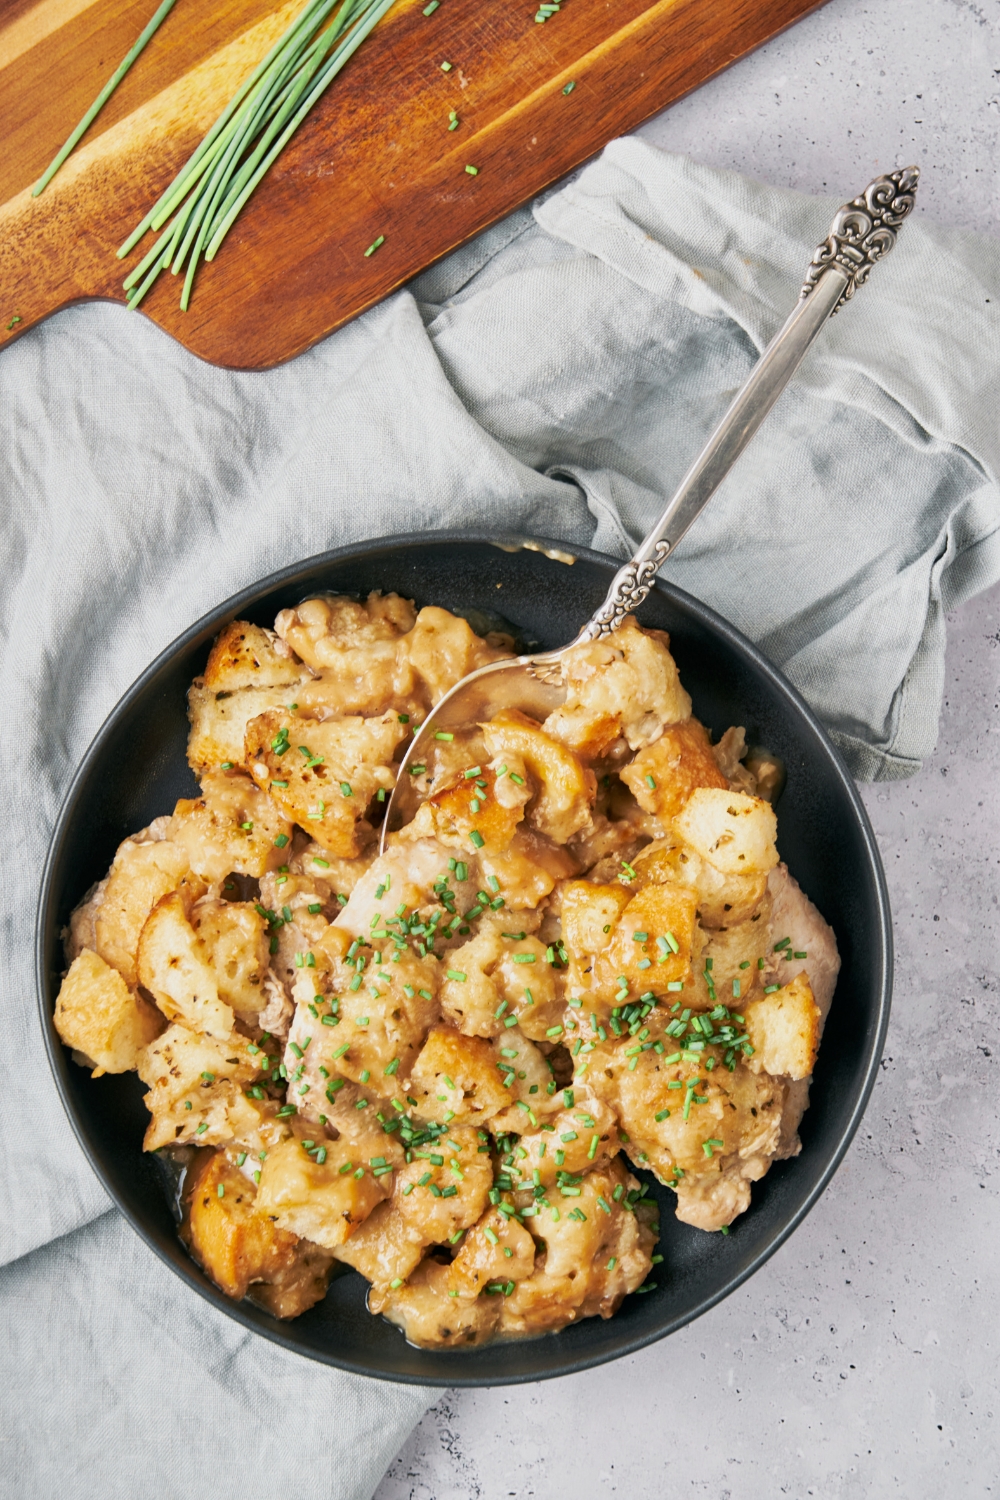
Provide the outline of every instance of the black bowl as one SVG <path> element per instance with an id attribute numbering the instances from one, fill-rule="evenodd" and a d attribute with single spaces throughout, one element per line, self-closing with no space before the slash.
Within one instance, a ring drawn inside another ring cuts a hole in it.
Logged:
<path id="1" fill-rule="evenodd" d="M 630 1353 L 682 1327 L 724 1298 L 757 1270 L 802 1220 L 832 1177 L 860 1122 L 878 1067 L 889 1016 L 892 963 L 890 913 L 881 862 L 869 822 L 847 769 L 817 719 L 777 670 L 730 624 L 683 592 L 659 581 L 638 614 L 643 623 L 669 630 L 674 654 L 698 717 L 717 735 L 733 723 L 745 724 L 749 741 L 765 745 L 784 760 L 788 775 L 779 810 L 779 847 L 792 872 L 835 930 L 843 964 L 802 1129 L 802 1155 L 775 1167 L 754 1188 L 752 1205 L 726 1238 L 677 1223 L 671 1192 L 652 1184 L 662 1208 L 662 1263 L 655 1290 L 628 1298 L 613 1320 L 589 1319 L 556 1335 L 449 1353 L 413 1349 L 395 1328 L 366 1311 L 364 1279 L 352 1272 L 333 1280 L 326 1300 L 292 1323 L 281 1323 L 249 1303 L 227 1300 L 191 1261 L 179 1241 L 160 1166 L 140 1149 L 147 1116 L 135 1074 L 94 1079 L 72 1062 L 51 1020 L 63 966 L 60 931 L 88 887 L 104 874 L 120 841 L 195 789 L 186 760 L 186 687 L 203 668 L 213 637 L 233 617 L 271 626 L 277 612 L 313 593 L 389 590 L 478 619 L 500 616 L 516 626 L 525 645 L 557 646 L 570 640 L 603 597 L 617 563 L 605 556 L 561 543 L 521 545 L 521 539 L 443 534 L 389 540 L 339 549 L 284 570 L 221 605 L 188 630 L 148 668 L 116 707 L 89 748 L 61 810 L 43 878 L 37 933 L 37 968 L 42 1023 L 56 1083 L 78 1139 L 107 1191 L 142 1238 L 194 1290 L 241 1324 L 302 1355 L 369 1376 L 447 1386 L 503 1384 L 563 1375 Z"/>

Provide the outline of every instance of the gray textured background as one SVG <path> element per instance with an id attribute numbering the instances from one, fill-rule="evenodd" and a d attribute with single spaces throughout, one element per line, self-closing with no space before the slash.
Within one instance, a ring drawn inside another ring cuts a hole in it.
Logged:
<path id="1" fill-rule="evenodd" d="M 864 790 L 887 869 L 896 925 L 897 969 L 893 1019 L 881 1077 L 859 1136 L 827 1194 L 797 1234 L 748 1285 L 696 1324 L 640 1355 L 574 1378 L 521 1388 L 448 1394 L 432 1408 L 389 1470 L 374 1500 L 584 1500 L 617 1494 L 635 1500 L 770 1500 L 779 1496 L 848 1500 L 992 1495 L 1000 1490 L 998 1307 L 1000 1300 L 1000 1139 L 996 1079 L 1000 1047 L 1000 589 L 950 616 L 947 698 L 938 749 L 917 779 Z M 817 13 L 643 129 L 652 143 L 799 190 L 851 195 L 878 169 L 915 161 L 923 168 L 919 212 L 1000 234 L 1000 0 L 831 0 Z"/>

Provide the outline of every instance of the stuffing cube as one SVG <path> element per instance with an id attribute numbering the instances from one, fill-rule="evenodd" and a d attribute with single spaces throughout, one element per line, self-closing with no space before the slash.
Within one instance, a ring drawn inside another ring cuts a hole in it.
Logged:
<path id="1" fill-rule="evenodd" d="M 496 1331 L 500 1315 L 500 1297 L 489 1295 L 473 1298 L 451 1296 L 451 1267 L 429 1256 L 417 1268 L 403 1286 L 390 1292 L 382 1309 L 387 1319 L 401 1328 L 408 1342 L 425 1348 L 465 1348 L 486 1342 Z"/>
<path id="2" fill-rule="evenodd" d="M 745 1009 L 746 1029 L 755 1053 L 749 1064 L 754 1071 L 762 1071 L 772 1076 L 786 1076 L 795 1081 L 811 1077 L 818 1049 L 821 1015 L 806 974 L 802 972 L 777 991 L 763 995 L 749 1004 Z"/>
<path id="3" fill-rule="evenodd" d="M 284 711 L 271 711 L 250 722 L 247 728 L 245 744 L 247 765 L 261 789 L 267 791 L 280 810 L 338 857 L 353 857 L 362 852 L 359 825 L 378 789 L 388 793 L 396 780 L 391 766 L 395 750 L 408 731 L 392 710 L 376 718 L 351 717 L 324 721 L 300 719 Z"/>
<path id="4" fill-rule="evenodd" d="M 512 1099 L 501 1081 L 495 1050 L 483 1039 L 457 1033 L 446 1027 L 432 1027 L 404 1085 L 405 1090 L 418 1099 L 418 1110 L 425 1117 L 445 1124 L 457 1119 L 459 1124 L 480 1125 L 503 1109 Z"/>
<path id="5" fill-rule="evenodd" d="M 267 871 L 287 862 L 292 828 L 268 795 L 259 789 L 249 777 L 237 772 L 215 771 L 201 777 L 202 796 L 194 799 L 182 799 L 176 804 L 171 825 L 172 838 L 186 850 L 192 870 L 209 884 L 221 883 L 231 872 L 259 878 Z"/>
<path id="6" fill-rule="evenodd" d="M 272 708 L 280 708 L 295 694 L 291 691 L 307 673 L 288 647 L 272 632 L 244 621 L 234 621 L 222 631 L 214 644 L 203 677 L 195 679 L 188 696 L 188 712 L 192 727 L 188 747 L 188 760 L 196 772 L 243 764 L 245 727 L 249 720 Z"/>
<path id="7" fill-rule="evenodd" d="M 428 799 L 436 835 L 448 842 L 456 840 L 468 848 L 474 828 L 483 842 L 481 847 L 491 851 L 507 850 L 525 813 L 522 800 L 508 806 L 496 796 L 497 781 L 495 771 L 484 766 L 478 779 L 465 778 L 435 793 Z"/>
<path id="8" fill-rule="evenodd" d="M 137 966 L 140 983 L 154 996 L 162 1012 L 171 1019 L 181 1020 L 192 1029 L 220 1039 L 227 1038 L 233 1030 L 235 1019 L 233 1009 L 220 998 L 216 975 L 211 965 L 209 953 L 190 923 L 184 900 L 177 892 L 159 900 L 144 924 L 138 945 Z"/>
<path id="9" fill-rule="evenodd" d="M 474 1128 L 452 1125 L 445 1137 L 413 1153 L 413 1160 L 399 1168 L 394 1198 L 397 1210 L 414 1233 L 418 1234 L 426 1245 L 449 1243 L 452 1236 L 474 1224 L 486 1209 L 494 1177 L 490 1156 L 479 1152 L 480 1140 Z"/>
<path id="10" fill-rule="evenodd" d="M 596 794 L 596 780 L 592 771 L 585 768 L 577 754 L 545 731 L 539 723 L 517 709 L 506 709 L 482 726 L 487 749 L 496 772 L 510 761 L 523 762 L 534 786 L 534 794 L 526 807 L 529 825 L 558 844 L 564 844 L 575 834 L 591 826 L 591 810 Z"/>
<path id="11" fill-rule="evenodd" d="M 330 1254 L 277 1227 L 270 1217 L 257 1210 L 255 1184 L 228 1157 L 225 1151 L 199 1153 L 189 1175 L 187 1225 L 192 1252 L 207 1274 L 229 1296 L 240 1300 L 254 1283 L 279 1284 L 287 1302 L 294 1281 L 297 1293 L 295 1311 L 286 1310 L 278 1316 L 294 1316 L 323 1297 L 332 1259 Z M 312 1249 L 308 1267 L 303 1265 L 303 1250 Z"/>
<path id="12" fill-rule="evenodd" d="M 775 845 L 777 826 L 775 814 L 769 803 L 742 793 L 712 788 L 699 788 L 693 792 L 674 824 L 676 831 L 695 852 L 725 875 L 748 875 L 766 873 L 779 862 Z"/>
<path id="13" fill-rule="evenodd" d="M 462 1297 L 475 1298 L 491 1282 L 519 1281 L 533 1274 L 537 1246 L 530 1233 L 515 1219 L 509 1219 L 497 1210 L 490 1210 L 469 1230 L 450 1268 L 451 1287 Z"/>
<path id="14" fill-rule="evenodd" d="M 604 755 L 621 736 L 634 751 L 657 740 L 664 726 L 690 718 L 692 701 L 680 683 L 676 666 L 669 650 L 669 639 L 662 631 L 644 631 L 630 614 L 611 637 L 574 647 L 563 667 L 568 690 L 565 703 L 545 720 L 546 731 L 587 758 Z"/>
<path id="15" fill-rule="evenodd" d="M 203 948 L 215 977 L 219 999 L 243 1017 L 253 1018 L 267 1005 L 267 998 L 263 983 L 269 961 L 268 923 L 253 904 L 203 899 L 192 908 L 190 921 L 192 929 Z"/>
<path id="16" fill-rule="evenodd" d="M 667 994 L 670 983 L 685 982 L 695 956 L 697 895 L 682 885 L 662 884 L 645 886 L 626 906 L 610 936 L 606 950 L 599 955 L 595 968 L 597 979 L 604 984 L 623 976 L 633 993 L 650 991 L 657 995 Z"/>
<path id="17" fill-rule="evenodd" d="M 584 963 L 608 947 L 610 940 L 609 934 L 615 930 L 623 912 L 633 898 L 631 893 L 619 883 L 606 884 L 581 880 L 566 882 L 562 889 L 562 934 L 564 943 L 571 956 L 580 963 Z"/>
<path id="18" fill-rule="evenodd" d="M 728 784 L 715 759 L 707 732 L 697 719 L 690 718 L 675 725 L 667 725 L 658 739 L 638 752 L 635 757 L 621 772 L 621 780 L 629 787 L 643 811 L 653 814 L 665 824 L 674 818 L 686 804 L 692 792 L 699 788 L 728 789 Z"/>
<path id="19" fill-rule="evenodd" d="M 372 1312 L 381 1312 L 393 1281 L 405 1281 L 422 1259 L 426 1243 L 421 1233 L 402 1216 L 393 1200 L 378 1204 L 368 1217 L 334 1253 L 336 1259 L 360 1272 L 371 1284 L 368 1301 Z"/>
<path id="20" fill-rule="evenodd" d="M 121 974 L 92 951 L 83 950 L 73 962 L 61 986 L 55 1008 L 54 1023 L 63 1042 L 85 1057 L 93 1065 L 95 1077 L 105 1073 L 122 1073 L 136 1068 L 138 1055 L 164 1028 L 163 1016 L 145 1000 L 130 991 Z"/>
<path id="21" fill-rule="evenodd" d="M 224 1145 L 233 1140 L 253 1138 L 261 1129 L 264 1105 L 247 1096 L 246 1090 L 259 1078 L 265 1054 L 253 1043 L 236 1033 L 223 1040 L 196 1033 L 183 1025 L 173 1024 L 140 1053 L 137 1060 L 138 1074 L 149 1090 L 144 1099 L 152 1118 L 144 1140 L 144 1150 L 151 1151 L 174 1144 Z"/>
<path id="22" fill-rule="evenodd" d="M 436 702 L 466 675 L 479 667 L 509 655 L 509 651 L 492 646 L 473 632 L 467 621 L 435 606 L 429 606 L 419 611 L 413 628 L 406 638 L 405 646 L 410 663 L 423 682 L 432 702 Z"/>
<path id="23" fill-rule="evenodd" d="M 136 954 L 140 932 L 152 908 L 163 896 L 180 889 L 197 898 L 204 890 L 204 884 L 190 870 L 187 852 L 171 839 L 141 841 L 129 839 L 119 847 L 105 886 L 103 897 L 96 911 L 94 930 L 94 946 L 107 963 L 118 969 L 127 984 L 133 987 L 137 984 Z"/>
<path id="24" fill-rule="evenodd" d="M 343 1138 L 325 1145 L 326 1156 L 322 1162 L 308 1151 L 301 1140 L 292 1138 L 270 1150 L 262 1168 L 257 1199 L 257 1210 L 270 1216 L 278 1226 L 333 1251 L 345 1242 L 378 1204 L 388 1197 L 392 1186 L 392 1172 L 379 1169 L 361 1158 L 358 1148 Z"/>

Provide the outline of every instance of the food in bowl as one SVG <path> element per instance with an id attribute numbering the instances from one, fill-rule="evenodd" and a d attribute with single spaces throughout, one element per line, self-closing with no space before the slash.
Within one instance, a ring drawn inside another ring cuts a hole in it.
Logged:
<path id="1" fill-rule="evenodd" d="M 239 621 L 223 630 L 190 694 L 189 758 L 202 791 L 121 844 L 110 871 L 72 915 L 54 1023 L 78 1060 L 98 1074 L 138 1069 L 151 1118 L 144 1144 L 185 1166 L 184 1240 L 221 1290 L 292 1318 L 319 1301 L 338 1262 L 370 1281 L 369 1302 L 421 1346 L 449 1348 L 557 1330 L 588 1315 L 612 1316 L 627 1294 L 643 1289 L 655 1261 L 657 1204 L 630 1168 L 646 1169 L 675 1192 L 678 1218 L 707 1231 L 727 1230 L 772 1162 L 792 1155 L 839 963 L 833 934 L 779 859 L 773 796 L 779 768 L 730 728 L 715 745 L 692 713 L 664 634 L 627 620 L 612 638 L 573 650 L 565 700 L 540 721 L 515 710 L 437 734 L 423 764 L 410 767 L 421 805 L 378 857 L 376 831 L 415 725 L 466 672 L 512 652 L 510 638 L 477 633 L 450 612 L 375 593 L 366 600 L 318 597 L 279 615 L 273 632 Z"/>

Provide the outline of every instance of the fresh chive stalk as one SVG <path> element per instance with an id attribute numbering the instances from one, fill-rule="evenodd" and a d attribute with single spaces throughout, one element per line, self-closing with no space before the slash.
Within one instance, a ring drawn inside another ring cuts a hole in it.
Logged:
<path id="1" fill-rule="evenodd" d="M 58 152 L 32 190 L 33 198 L 40 195 L 74 149 L 91 124 L 171 10 L 177 0 L 162 0 L 161 4 L 130 50 Z"/>
<path id="2" fill-rule="evenodd" d="M 183 311 L 188 307 L 200 260 L 212 260 L 249 198 L 314 105 L 396 0 L 312 0 L 242 85 L 178 175 L 120 247 L 119 258 L 129 253 L 148 230 L 165 231 L 124 281 L 129 306 L 136 308 L 167 266 L 174 275 L 185 273 L 180 302 Z"/>

